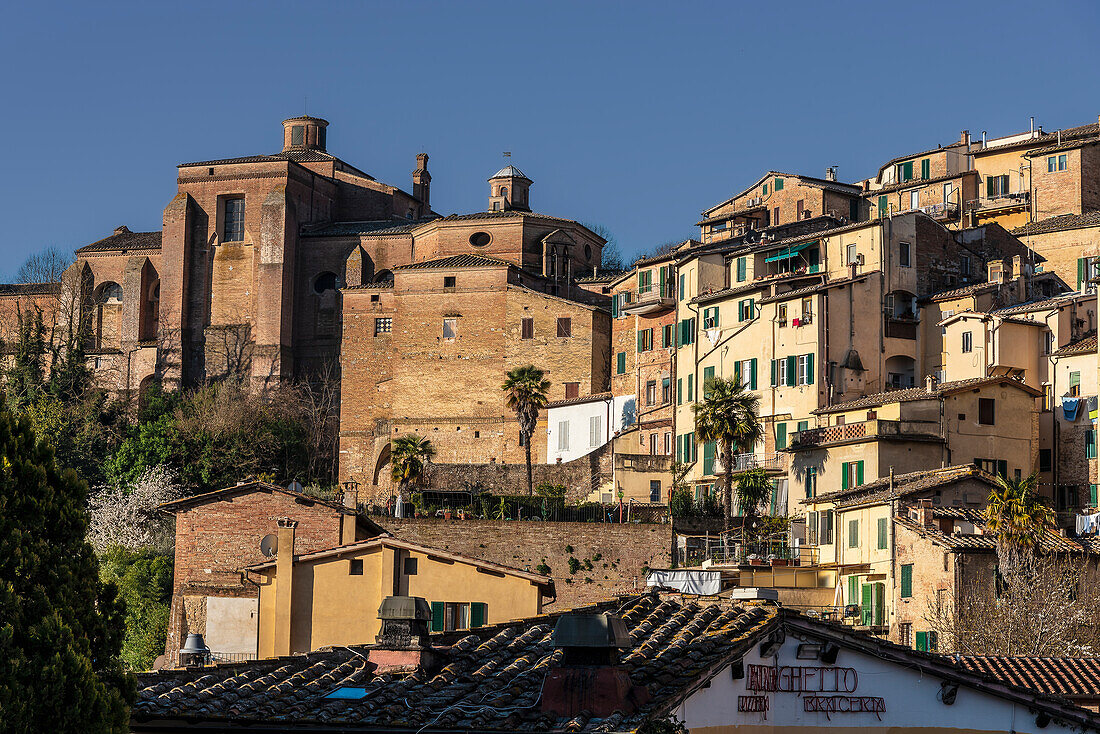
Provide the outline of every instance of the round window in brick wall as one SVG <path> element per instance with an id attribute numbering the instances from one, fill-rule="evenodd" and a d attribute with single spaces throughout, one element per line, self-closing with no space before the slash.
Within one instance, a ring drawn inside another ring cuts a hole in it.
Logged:
<path id="1" fill-rule="evenodd" d="M 592 249 L 590 245 L 586 244 L 584 250 L 586 260 L 591 261 L 592 257 Z"/>
<path id="2" fill-rule="evenodd" d="M 476 232 L 470 236 L 469 240 L 470 244 L 476 247 L 484 247 L 491 243 L 491 235 L 486 232 Z"/>

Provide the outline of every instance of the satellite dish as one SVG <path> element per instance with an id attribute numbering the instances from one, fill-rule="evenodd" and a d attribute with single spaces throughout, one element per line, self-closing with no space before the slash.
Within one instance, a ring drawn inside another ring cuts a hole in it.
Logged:
<path id="1" fill-rule="evenodd" d="M 302 493 L 303 489 L 303 485 L 295 479 L 287 486 L 287 490 L 298 493 Z"/>
<path id="2" fill-rule="evenodd" d="M 278 548 L 278 537 L 274 534 L 268 534 L 262 538 L 260 545 L 260 549 L 264 556 L 269 558 L 276 555 Z"/>

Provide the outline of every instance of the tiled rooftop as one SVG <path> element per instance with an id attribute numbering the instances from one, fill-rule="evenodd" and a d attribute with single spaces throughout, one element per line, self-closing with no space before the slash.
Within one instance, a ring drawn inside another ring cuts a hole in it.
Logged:
<path id="1" fill-rule="evenodd" d="M 49 283 L 30 283 L 0 284 L 0 296 L 18 295 L 18 296 L 41 295 L 56 295 L 61 293 L 61 283 L 57 282 Z"/>
<path id="2" fill-rule="evenodd" d="M 636 712 L 618 710 L 601 720 L 584 711 L 570 719 L 544 713 L 539 705 L 542 683 L 550 667 L 562 659 L 550 640 L 555 618 L 544 616 L 477 630 L 453 640 L 451 646 L 443 649 L 444 665 L 438 673 L 375 674 L 365 655 L 367 647 L 340 648 L 272 660 L 139 675 L 133 720 L 199 718 L 242 725 L 246 723 L 310 725 L 355 728 L 540 731 L 628 731 L 636 729 L 650 713 L 682 691 L 713 666 L 750 647 L 760 632 L 778 622 L 780 610 L 769 606 L 744 607 L 669 600 L 646 594 L 580 611 L 620 611 L 635 646 L 621 658 L 634 684 L 647 687 L 651 699 Z M 355 701 L 322 698 L 339 687 L 363 687 L 366 696 Z"/>
<path id="3" fill-rule="evenodd" d="M 983 282 L 979 283 L 975 283 L 943 291 L 926 296 L 919 300 L 923 302 L 933 302 L 953 299 L 972 295 L 996 288 L 997 284 L 990 282 Z"/>
<path id="4" fill-rule="evenodd" d="M 1023 236 L 1083 228 L 1100 227 L 1100 210 L 1081 214 L 1065 214 L 1030 223 L 1012 230 L 1012 234 L 1018 237 Z"/>
<path id="5" fill-rule="evenodd" d="M 992 485 L 992 479 L 974 466 L 968 464 L 896 475 L 892 478 L 881 478 L 852 488 L 821 494 L 814 498 L 803 500 L 802 504 L 811 504 L 825 502 L 832 502 L 842 506 L 871 503 L 907 496 L 944 486 L 963 479 L 978 478 Z"/>
<path id="6" fill-rule="evenodd" d="M 1082 354 L 1097 353 L 1097 333 L 1094 329 L 1092 332 L 1065 346 L 1060 348 L 1054 352 L 1054 356 L 1066 356 Z"/>
<path id="7" fill-rule="evenodd" d="M 318 237 L 349 236 L 369 234 L 375 235 L 407 233 L 421 225 L 434 220 L 439 217 L 429 217 L 412 220 L 387 220 L 340 222 L 335 222 L 310 231 L 303 232 L 302 237 Z"/>
<path id="8" fill-rule="evenodd" d="M 513 266 L 515 264 L 496 258 L 474 254 L 461 254 L 394 267 L 394 270 L 428 269 L 437 268 L 465 268 L 488 267 Z"/>
<path id="9" fill-rule="evenodd" d="M 1004 376 L 979 377 L 942 383 L 929 391 L 922 387 L 914 387 L 897 390 L 892 390 L 865 396 L 849 401 L 831 405 L 811 411 L 815 414 L 825 414 L 855 410 L 867 407 L 874 407 L 899 402 L 907 402 L 937 398 L 943 394 L 958 390 L 969 389 L 1000 382 L 1010 382 L 1028 390 L 1033 389 L 1020 382 Z"/>
<path id="10" fill-rule="evenodd" d="M 956 661 L 966 669 L 991 676 L 1013 685 L 1068 697 L 1100 697 L 1100 658 L 1038 657 L 1008 656 L 956 656 Z"/>
<path id="11" fill-rule="evenodd" d="M 80 248 L 75 252 L 83 253 L 103 251 L 149 249 L 160 249 L 162 236 L 161 231 L 149 232 L 132 232 L 124 227 L 120 227 L 112 235 Z"/>
<path id="12" fill-rule="evenodd" d="M 964 533 L 945 533 L 937 527 L 927 527 L 907 517 L 896 517 L 895 521 L 924 536 L 939 545 L 956 550 L 973 550 L 996 551 L 996 535 L 988 531 L 982 534 Z M 1048 527 L 1039 538 L 1039 547 L 1043 552 L 1068 553 L 1095 553 L 1095 551 L 1071 539 L 1065 537 Z M 985 525 L 981 518 L 967 517 L 966 519 L 982 527 Z"/>

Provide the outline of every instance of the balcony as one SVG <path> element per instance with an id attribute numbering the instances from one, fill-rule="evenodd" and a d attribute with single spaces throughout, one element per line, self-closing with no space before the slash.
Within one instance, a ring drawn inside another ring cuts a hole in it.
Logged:
<path id="1" fill-rule="evenodd" d="M 985 214 L 1003 213 L 1010 210 L 1025 209 L 1030 205 L 1030 191 L 1020 191 L 983 197 L 966 202 L 966 211 L 976 213 L 980 215 Z"/>
<path id="2" fill-rule="evenodd" d="M 932 218 L 936 220 L 953 220 L 959 218 L 959 208 L 958 204 L 942 203 L 919 207 L 919 210 Z"/>
<path id="3" fill-rule="evenodd" d="M 667 282 L 663 284 L 653 284 L 641 287 L 636 291 L 630 292 L 628 302 L 622 306 L 623 313 L 641 315 L 672 309 L 675 305 L 675 291 L 673 282 Z"/>
<path id="4" fill-rule="evenodd" d="M 940 439 L 939 425 L 936 421 L 892 420 L 871 419 L 866 421 L 804 430 L 792 434 L 789 448 L 792 450 L 820 448 L 842 443 L 871 439 L 901 439 L 934 440 Z"/>
<path id="5" fill-rule="evenodd" d="M 643 473 L 665 473 L 670 472 L 673 456 L 661 454 L 656 455 L 650 454 L 624 454 L 615 454 L 614 461 L 616 470 Z"/>

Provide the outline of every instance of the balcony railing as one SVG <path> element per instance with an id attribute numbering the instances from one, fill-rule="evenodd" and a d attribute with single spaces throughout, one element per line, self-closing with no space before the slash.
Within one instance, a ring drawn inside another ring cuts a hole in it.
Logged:
<path id="1" fill-rule="evenodd" d="M 1030 202 L 1030 191 L 1020 191 L 983 197 L 966 202 L 966 209 L 968 212 L 1009 208 L 1020 206 L 1027 206 Z"/>
<path id="2" fill-rule="evenodd" d="M 744 453 L 733 456 L 733 468 L 734 472 L 748 471 L 757 469 L 782 471 L 786 469 L 786 454 L 778 453 L 764 454 Z M 720 460 L 715 460 L 715 472 L 719 474 L 725 473 Z"/>
<path id="3" fill-rule="evenodd" d="M 809 429 L 792 433 L 790 446 L 792 449 L 805 448 L 815 448 L 843 442 L 871 438 L 940 438 L 939 425 L 936 421 L 892 420 L 871 419 L 867 421 Z"/>
<path id="4" fill-rule="evenodd" d="M 635 291 L 631 292 L 627 302 L 621 307 L 625 313 L 643 314 L 674 307 L 675 301 L 675 290 L 674 283 L 670 281 L 663 284 L 656 283 L 641 287 Z"/>

